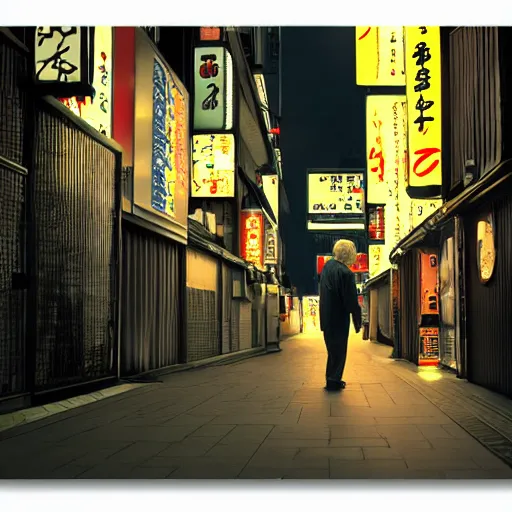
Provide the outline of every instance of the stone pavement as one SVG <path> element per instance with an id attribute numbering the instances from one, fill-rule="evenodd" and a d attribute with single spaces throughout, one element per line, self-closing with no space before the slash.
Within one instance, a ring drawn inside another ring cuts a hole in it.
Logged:
<path id="1" fill-rule="evenodd" d="M 283 342 L 282 351 L 232 364 L 209 367 L 166 376 L 161 383 L 148 384 L 128 392 L 0 433 L 0 477 L 14 479 L 42 478 L 125 479 L 185 478 L 320 479 L 356 478 L 425 479 L 468 478 L 512 478 L 512 469 L 489 451 L 446 415 L 416 387 L 394 372 L 389 347 L 362 341 L 360 335 L 352 334 L 345 378 L 348 384 L 342 393 L 324 392 L 325 349 L 320 335 L 300 335 Z"/>

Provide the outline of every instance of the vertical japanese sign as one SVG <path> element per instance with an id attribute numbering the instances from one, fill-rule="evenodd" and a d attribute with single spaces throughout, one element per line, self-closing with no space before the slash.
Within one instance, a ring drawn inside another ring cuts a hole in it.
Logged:
<path id="1" fill-rule="evenodd" d="M 405 86 L 404 53 L 403 39 L 404 35 L 403 27 L 388 27 L 356 27 L 356 84 L 363 86 Z"/>
<path id="2" fill-rule="evenodd" d="M 272 228 L 268 228 L 266 232 L 265 245 L 265 252 L 264 265 L 277 265 L 278 260 L 277 245 L 277 235 L 276 231 Z"/>
<path id="3" fill-rule="evenodd" d="M 319 296 L 306 296 L 302 298 L 303 314 L 303 332 L 306 333 L 311 332 L 315 332 L 319 331 L 320 327 L 319 314 Z"/>
<path id="4" fill-rule="evenodd" d="M 408 225 L 410 207 L 408 202 L 402 203 L 400 194 L 405 194 L 406 186 L 405 177 L 407 166 L 407 143 L 404 125 L 406 118 L 406 96 L 379 95 L 367 97 L 367 152 L 368 184 L 367 191 L 368 203 L 383 205 L 379 207 L 370 209 L 369 228 L 369 238 L 376 240 L 385 239 L 385 248 L 381 251 L 382 265 L 382 270 L 388 267 L 387 259 L 391 251 L 405 234 L 402 227 Z M 385 219 L 380 219 L 383 211 Z"/>
<path id="5" fill-rule="evenodd" d="M 82 55 L 84 50 L 83 46 L 82 27 L 36 27 L 35 56 L 35 68 L 36 80 L 39 82 L 80 82 L 82 78 Z"/>
<path id="6" fill-rule="evenodd" d="M 177 183 L 180 191 L 187 190 L 188 149 L 187 136 L 187 109 L 183 93 L 177 87 L 170 74 L 160 62 L 155 57 L 153 71 L 153 100 L 152 163 L 152 208 L 164 214 L 175 217 Z"/>
<path id="7" fill-rule="evenodd" d="M 382 260 L 382 255 L 384 246 L 380 244 L 379 245 L 369 244 L 369 277 L 371 278 L 377 276 L 384 268 Z"/>
<path id="8" fill-rule="evenodd" d="M 371 204 L 388 204 L 393 196 L 398 185 L 396 185 L 398 168 L 403 164 L 404 155 L 400 154 L 403 135 L 401 126 L 403 115 L 403 105 L 406 101 L 404 96 L 372 95 L 367 97 L 366 114 L 367 154 L 367 201 Z"/>
<path id="9" fill-rule="evenodd" d="M 191 193 L 192 197 L 234 197 L 235 193 L 235 140 L 233 134 L 202 134 L 193 136 L 193 166 L 191 188 Z"/>
<path id="10" fill-rule="evenodd" d="M 401 105 L 401 115 L 398 116 L 399 118 L 397 129 L 400 135 L 400 149 L 399 183 L 398 198 L 400 222 L 400 239 L 404 238 L 413 228 L 411 199 L 407 193 L 408 173 L 408 158 L 407 117 L 407 101 Z"/>
<path id="11" fill-rule="evenodd" d="M 260 177 L 262 178 L 263 191 L 271 207 L 275 217 L 278 222 L 279 218 L 279 180 L 277 175 L 264 175 Z"/>
<path id="12" fill-rule="evenodd" d="M 160 57 L 150 39 L 144 31 L 138 28 L 135 32 L 135 74 L 134 139 L 133 202 L 136 207 L 166 220 L 166 228 L 182 233 L 187 226 L 190 164 L 189 113 L 189 99 L 187 90 L 165 61 Z"/>
<path id="13" fill-rule="evenodd" d="M 112 73 L 113 69 L 113 46 L 112 27 L 101 26 L 97 26 L 94 31 L 93 76 L 92 86 L 94 91 L 93 96 L 78 98 L 74 96 L 69 98 L 62 98 L 59 100 L 75 114 L 82 118 L 101 133 L 107 137 L 111 137 L 112 127 L 112 107 L 113 103 L 112 99 L 113 79 Z"/>
<path id="14" fill-rule="evenodd" d="M 426 27 L 406 27 L 405 32 L 406 92 L 407 96 L 408 112 L 409 161 L 408 184 L 408 192 L 411 197 L 420 198 L 431 198 L 440 196 L 442 181 L 441 154 L 442 147 L 441 128 L 441 74 L 440 31 L 439 27 Z"/>
<path id="15" fill-rule="evenodd" d="M 262 212 L 258 210 L 241 210 L 241 234 L 240 238 L 241 244 L 241 257 L 247 261 L 252 263 L 260 269 L 264 268 L 264 225 L 264 221 Z"/>
<path id="16" fill-rule="evenodd" d="M 194 61 L 194 129 L 216 131 L 231 130 L 233 126 L 233 64 L 231 55 L 225 47 L 219 46 L 211 47 L 196 47 Z"/>
<path id="17" fill-rule="evenodd" d="M 111 137 L 112 111 L 112 84 L 113 62 L 113 46 L 112 27 L 99 26 L 95 27 L 94 36 L 94 72 L 93 79 L 94 97 L 84 104 L 81 110 L 81 117 L 105 136 Z"/>

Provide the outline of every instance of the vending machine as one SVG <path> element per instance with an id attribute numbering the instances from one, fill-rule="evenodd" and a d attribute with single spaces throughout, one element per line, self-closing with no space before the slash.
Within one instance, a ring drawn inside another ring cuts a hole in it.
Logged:
<path id="1" fill-rule="evenodd" d="M 438 272 L 438 255 L 432 251 L 426 250 L 419 251 L 420 258 L 419 262 L 420 270 L 420 299 L 419 304 L 420 310 L 419 315 L 420 321 L 419 326 L 419 353 L 418 362 L 419 366 L 437 366 L 440 360 L 439 341 L 439 330 L 440 326 L 439 307 Z"/>

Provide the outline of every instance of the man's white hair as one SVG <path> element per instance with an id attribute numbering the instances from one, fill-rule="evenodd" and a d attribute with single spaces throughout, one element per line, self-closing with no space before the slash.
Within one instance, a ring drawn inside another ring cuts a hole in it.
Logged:
<path id="1" fill-rule="evenodd" d="M 355 244 L 349 240 L 341 239 L 334 244 L 333 251 L 334 258 L 347 266 L 351 266 L 355 263 L 357 255 Z"/>

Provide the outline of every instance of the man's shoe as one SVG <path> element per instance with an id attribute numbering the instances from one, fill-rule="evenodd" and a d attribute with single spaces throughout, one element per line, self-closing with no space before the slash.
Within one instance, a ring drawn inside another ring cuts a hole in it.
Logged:
<path id="1" fill-rule="evenodd" d="M 325 387 L 324 389 L 328 391 L 338 391 L 342 389 L 343 389 L 344 385 L 340 382 L 336 382 L 330 381 L 331 382 L 327 382 Z"/>

